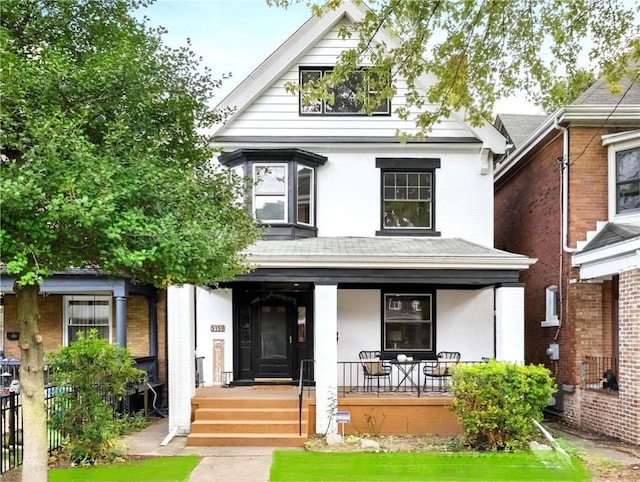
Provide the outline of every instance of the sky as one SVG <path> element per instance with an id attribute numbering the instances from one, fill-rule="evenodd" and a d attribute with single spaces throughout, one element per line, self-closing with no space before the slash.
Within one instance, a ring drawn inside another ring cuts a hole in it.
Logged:
<path id="1" fill-rule="evenodd" d="M 158 0 L 150 6 L 139 10 L 136 16 L 144 15 L 149 18 L 149 24 L 153 26 L 164 26 L 169 32 L 164 38 L 166 43 L 173 47 L 185 46 L 187 38 L 191 39 L 193 51 L 203 58 L 203 63 L 212 69 L 217 78 L 230 72 L 233 77 L 223 82 L 222 88 L 217 91 L 214 102 L 218 103 L 256 68 L 310 17 L 311 13 L 304 0 L 287 8 L 266 6 L 266 0 Z M 503 100 L 496 104 L 495 113 L 542 113 L 540 109 L 527 102 L 523 95 L 518 97 Z"/>

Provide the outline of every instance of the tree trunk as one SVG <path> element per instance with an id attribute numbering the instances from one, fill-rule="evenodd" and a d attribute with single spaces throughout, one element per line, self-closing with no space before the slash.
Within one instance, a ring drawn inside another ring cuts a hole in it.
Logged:
<path id="1" fill-rule="evenodd" d="M 17 317 L 20 328 L 20 338 L 19 342 L 21 353 L 20 384 L 23 420 L 23 459 L 22 482 L 46 482 L 48 478 L 48 449 L 46 433 L 46 417 L 44 401 L 44 352 L 40 327 L 40 319 L 38 305 L 39 284 L 19 286 L 16 282 L 14 288 L 17 298 Z"/>

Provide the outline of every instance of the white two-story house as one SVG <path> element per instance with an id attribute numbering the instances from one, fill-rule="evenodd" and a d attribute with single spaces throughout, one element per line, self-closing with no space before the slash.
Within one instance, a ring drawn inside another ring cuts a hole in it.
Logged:
<path id="1" fill-rule="evenodd" d="M 340 8 L 310 19 L 230 93 L 219 106 L 236 108 L 232 117 L 215 131 L 215 144 L 222 150 L 216 162 L 255 183 L 246 204 L 266 227 L 264 238 L 246 251 L 254 270 L 212 288 L 173 288 L 168 293 L 170 413 L 172 427 L 179 432 L 189 432 L 190 401 L 194 391 L 190 376 L 194 348 L 203 361 L 204 386 L 239 386 L 270 382 L 294 383 L 302 377 L 315 385 L 315 431 L 323 433 L 331 423 L 331 414 L 351 366 L 346 362 L 358 362 L 360 351 L 379 351 L 382 359 L 394 360 L 401 353 L 419 362 L 410 377 L 422 377 L 422 361 L 435 359 L 440 351 L 460 352 L 462 361 L 478 361 L 485 357 L 523 362 L 523 289 L 518 274 L 536 260 L 493 248 L 493 159 L 505 153 L 506 139 L 489 124 L 474 128 L 455 115 L 438 123 L 424 140 L 399 141 L 397 131 L 416 133 L 413 119 L 401 120 L 393 111 L 404 103 L 402 79 L 395 79 L 398 94 L 380 105 L 372 115 L 364 115 L 354 93 L 367 88 L 366 62 L 360 74 L 337 88 L 335 102 L 303 102 L 301 96 L 288 92 L 285 85 L 319 78 L 332 69 L 340 52 L 356 46 L 356 39 L 340 39 L 339 27 L 363 16 L 365 7 L 345 1 Z M 379 39 L 390 45 L 398 41 L 380 30 Z M 392 388 L 398 375 L 391 373 Z"/>

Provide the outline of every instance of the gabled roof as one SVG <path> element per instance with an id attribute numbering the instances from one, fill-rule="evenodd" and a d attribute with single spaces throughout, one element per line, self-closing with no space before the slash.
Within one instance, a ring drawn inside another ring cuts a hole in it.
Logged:
<path id="1" fill-rule="evenodd" d="M 600 78 L 589 88 L 576 99 L 571 105 L 615 105 L 621 100 L 620 105 L 631 105 L 636 104 L 640 105 L 640 82 L 633 83 L 631 78 L 627 77 L 621 80 L 618 86 L 619 90 L 613 94 L 607 83 L 605 78 Z M 623 98 L 621 99 L 622 93 L 625 93 Z"/>
<path id="2" fill-rule="evenodd" d="M 583 253 L 630 240 L 634 238 L 640 238 L 640 226 L 628 224 L 607 223 L 598 233 L 580 252 Z"/>
<path id="3" fill-rule="evenodd" d="M 363 18 L 368 8 L 361 3 L 355 4 L 348 0 L 344 0 L 338 8 L 327 10 L 321 17 L 313 16 L 308 20 L 282 44 L 230 93 L 218 104 L 218 108 L 229 106 L 236 108 L 234 117 L 240 113 L 262 94 L 275 81 L 283 75 L 301 56 L 345 17 L 351 21 L 357 21 Z M 378 32 L 386 42 L 397 43 L 383 31 Z M 218 130 L 225 130 L 223 126 Z M 232 122 L 231 118 L 228 122 Z"/>
<path id="4" fill-rule="evenodd" d="M 547 115 L 508 114 L 498 114 L 496 118 L 495 126 L 513 145 L 516 148 L 520 147 L 522 144 L 548 117 Z"/>
<path id="5" fill-rule="evenodd" d="M 222 109 L 229 107 L 234 108 L 235 112 L 225 123 L 215 129 L 215 136 L 220 142 L 229 140 L 223 136 L 226 126 L 232 124 L 234 119 L 256 100 L 309 50 L 343 19 L 353 22 L 362 19 L 368 10 L 363 2 L 354 2 L 350 0 L 344 0 L 337 9 L 328 9 L 322 16 L 312 16 L 229 94 L 218 104 L 217 108 Z M 451 117 L 464 126 L 469 133 L 469 137 L 460 138 L 460 142 L 468 142 L 476 138 L 495 153 L 503 154 L 507 146 L 504 138 L 488 121 L 479 127 L 473 127 L 464 122 L 461 116 L 454 113 Z M 383 28 L 375 32 L 377 40 L 392 48 L 400 45 L 399 40 Z M 429 76 L 423 75 L 416 83 L 424 87 L 430 83 Z M 304 142 L 296 138 L 295 142 Z M 268 138 L 266 142 L 274 142 Z M 433 141 L 427 137 L 427 142 Z"/>
<path id="6" fill-rule="evenodd" d="M 561 132 L 559 126 L 566 126 L 576 122 L 581 125 L 604 126 L 619 126 L 632 128 L 640 126 L 640 78 L 637 74 L 634 78 L 627 77 L 621 82 L 622 90 L 612 94 L 605 79 L 601 78 L 581 95 L 571 104 L 559 109 L 551 115 L 527 138 L 496 167 L 494 175 L 494 181 L 499 181 L 526 157 L 528 153 L 547 143 Z"/>

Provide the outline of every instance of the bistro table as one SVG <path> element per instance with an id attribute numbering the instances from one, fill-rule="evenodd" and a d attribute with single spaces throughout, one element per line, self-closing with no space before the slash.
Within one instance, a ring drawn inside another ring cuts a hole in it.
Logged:
<path id="1" fill-rule="evenodd" d="M 399 374 L 399 380 L 396 387 L 392 390 L 396 392 L 401 388 L 409 386 L 411 391 L 416 390 L 420 395 L 420 384 L 413 380 L 413 375 L 420 362 L 419 360 L 409 360 L 403 361 L 393 360 L 389 360 L 389 363 L 393 366 L 397 367 Z"/>

